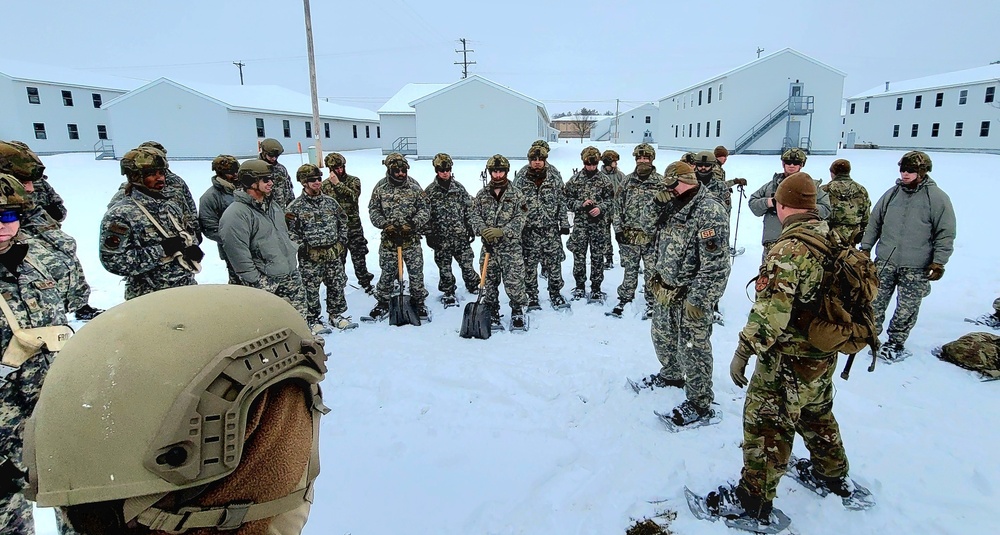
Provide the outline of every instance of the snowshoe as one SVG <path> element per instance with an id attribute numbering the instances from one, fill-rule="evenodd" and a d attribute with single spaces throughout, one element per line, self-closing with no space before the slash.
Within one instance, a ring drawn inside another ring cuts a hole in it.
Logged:
<path id="1" fill-rule="evenodd" d="M 877 356 L 889 364 L 900 362 L 912 355 L 910 351 L 904 348 L 901 344 L 892 341 L 884 343 L 879 349 Z"/>
<path id="2" fill-rule="evenodd" d="M 440 296 L 440 301 L 445 309 L 459 306 L 459 301 L 454 293 L 448 293 Z"/>
<path id="3" fill-rule="evenodd" d="M 368 316 L 363 316 L 360 318 L 362 322 L 373 323 L 385 320 L 388 316 L 388 303 L 379 302 L 370 312 Z"/>
<path id="4" fill-rule="evenodd" d="M 965 318 L 965 321 L 973 324 L 987 326 L 995 330 L 1000 330 L 1000 318 L 995 314 L 985 314 L 975 318 Z M 76 318 L 80 319 L 78 313 Z"/>
<path id="5" fill-rule="evenodd" d="M 94 318 L 105 311 L 104 309 L 100 309 L 92 307 L 87 303 L 76 310 L 75 316 L 78 321 L 88 321 Z"/>
<path id="6" fill-rule="evenodd" d="M 502 323 L 501 318 L 502 316 L 500 315 L 498 310 L 494 310 L 491 315 L 490 320 L 490 329 L 491 333 L 500 332 L 505 330 Z"/>
<path id="7" fill-rule="evenodd" d="M 428 310 L 424 301 L 418 301 L 411 298 L 411 305 L 419 318 L 422 321 L 430 322 L 432 318 L 430 311 Z"/>
<path id="8" fill-rule="evenodd" d="M 537 297 L 534 297 L 530 299 L 526 309 L 529 312 L 541 310 L 541 306 Z"/>
<path id="9" fill-rule="evenodd" d="M 692 429 L 704 426 L 718 424 L 722 419 L 722 413 L 710 407 L 705 409 L 700 409 L 694 406 L 689 400 L 685 400 L 682 404 L 675 408 L 669 413 L 654 412 L 667 428 L 668 431 L 675 432 L 688 429 Z"/>
<path id="10" fill-rule="evenodd" d="M 313 318 L 307 322 L 310 326 L 311 333 L 315 336 L 330 334 L 333 332 L 331 328 L 326 325 L 318 318 Z"/>
<path id="11" fill-rule="evenodd" d="M 586 290 L 582 287 L 577 287 L 572 290 L 571 295 L 571 300 L 576 301 L 582 299 L 586 297 Z"/>
<path id="12" fill-rule="evenodd" d="M 512 308 L 511 315 L 510 325 L 509 327 L 511 332 L 522 331 L 527 331 L 529 328 L 529 321 L 527 317 L 520 308 Z"/>
<path id="13" fill-rule="evenodd" d="M 769 534 L 781 533 L 791 525 L 791 519 L 779 509 L 771 507 L 766 520 L 755 518 L 746 512 L 736 495 L 735 489 L 730 486 L 720 486 L 718 490 L 712 492 L 707 496 L 700 496 L 685 486 L 685 498 L 692 513 L 697 519 L 715 522 L 721 518 L 728 527 L 754 533 Z"/>
<path id="14" fill-rule="evenodd" d="M 375 288 L 371 283 L 371 282 L 366 283 L 368 284 L 362 284 L 360 285 L 364 292 L 369 295 L 374 295 Z"/>
<path id="15" fill-rule="evenodd" d="M 609 312 L 605 312 L 606 316 L 618 318 L 622 318 L 625 306 L 630 302 L 628 301 L 621 301 Z"/>
<path id="16" fill-rule="evenodd" d="M 648 304 L 647 304 L 644 312 L 641 319 L 644 321 L 646 320 L 650 320 L 652 317 L 653 313 L 653 309 L 652 305 Z"/>
<path id="17" fill-rule="evenodd" d="M 569 309 L 571 306 L 560 293 L 550 294 L 550 304 L 554 310 L 562 310 Z"/>
<path id="18" fill-rule="evenodd" d="M 342 331 L 355 329 L 359 326 L 357 323 L 353 322 L 351 316 L 346 316 L 339 314 L 330 318 L 330 322 L 331 326 L 337 329 Z"/>
<path id="19" fill-rule="evenodd" d="M 642 389 L 652 390 L 669 387 L 684 388 L 686 382 L 682 379 L 667 379 L 657 374 L 653 374 L 638 381 L 627 378 L 628 385 L 638 394 Z"/>
<path id="20" fill-rule="evenodd" d="M 605 265 L 604 270 L 607 271 L 613 269 L 614 269 L 614 264 L 613 259 L 607 259 L 605 263 Z"/>
<path id="21" fill-rule="evenodd" d="M 832 493 L 840 497 L 844 507 L 850 510 L 866 510 L 874 507 L 876 503 L 870 491 L 847 477 L 836 479 L 824 478 L 815 473 L 811 460 L 798 458 L 792 454 L 787 467 L 787 475 L 822 498 Z"/>
<path id="22" fill-rule="evenodd" d="M 602 305 L 606 302 L 607 294 L 599 290 L 595 290 L 590 293 L 587 299 L 587 304 L 598 304 Z"/>

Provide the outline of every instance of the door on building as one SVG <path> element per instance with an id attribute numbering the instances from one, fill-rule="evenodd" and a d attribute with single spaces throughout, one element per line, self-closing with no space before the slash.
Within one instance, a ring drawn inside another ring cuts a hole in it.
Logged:
<path id="1" fill-rule="evenodd" d="M 852 131 L 847 133 L 846 137 L 846 141 L 844 147 L 846 148 L 853 149 L 855 146 L 856 133 Z"/>
<path id="2" fill-rule="evenodd" d="M 790 83 L 789 96 L 789 112 L 793 115 L 800 114 L 803 112 L 804 106 L 802 95 L 803 95 L 803 84 L 798 82 Z"/>
<path id="3" fill-rule="evenodd" d="M 783 143 L 783 148 L 798 147 L 799 145 L 800 128 L 801 124 L 799 121 L 788 121 L 786 124 L 786 131 Z"/>

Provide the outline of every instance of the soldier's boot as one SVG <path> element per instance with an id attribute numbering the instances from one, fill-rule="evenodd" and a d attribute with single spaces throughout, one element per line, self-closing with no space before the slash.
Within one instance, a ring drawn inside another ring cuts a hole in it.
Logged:
<path id="1" fill-rule="evenodd" d="M 678 426 L 686 426 L 701 420 L 710 418 L 714 415 L 714 411 L 709 407 L 702 408 L 697 406 L 689 400 L 686 400 L 673 409 L 670 417 L 672 422 Z"/>
<path id="2" fill-rule="evenodd" d="M 425 303 L 423 300 L 418 300 L 414 298 L 411 298 L 411 304 L 416 312 L 420 319 L 425 321 L 429 319 L 430 315 Z"/>
<path id="3" fill-rule="evenodd" d="M 586 291 L 584 285 L 578 285 L 572 290 L 571 294 L 571 298 L 573 301 L 582 299 L 586 297 Z"/>
<path id="4" fill-rule="evenodd" d="M 624 309 L 630 301 L 620 300 L 616 306 L 612 310 L 609 314 L 615 317 L 621 318 L 624 312 Z"/>
<path id="5" fill-rule="evenodd" d="M 529 300 L 527 307 L 528 312 L 534 311 L 541 310 L 539 300 L 537 296 L 532 296 Z"/>
<path id="6" fill-rule="evenodd" d="M 364 292 L 369 295 L 374 295 L 375 288 L 370 281 L 365 284 L 360 284 Z"/>
<path id="7" fill-rule="evenodd" d="M 75 312 L 75 316 L 77 320 L 82 321 L 87 321 L 92 319 L 105 311 L 104 309 L 100 309 L 92 307 L 88 304 L 85 304 L 77 309 Z"/>
<path id="8" fill-rule="evenodd" d="M 642 379 L 641 388 L 647 388 L 651 389 L 671 387 L 684 388 L 685 384 L 685 379 L 668 379 L 657 373 Z"/>
<path id="9" fill-rule="evenodd" d="M 511 330 L 525 330 L 525 317 L 523 312 L 520 306 L 511 306 Z"/>
<path id="10" fill-rule="evenodd" d="M 501 321 L 501 317 L 499 307 L 493 307 L 491 310 L 490 322 L 491 326 L 491 330 L 495 331 L 503 329 Z"/>
<path id="11" fill-rule="evenodd" d="M 378 302 L 372 310 L 370 311 L 369 316 L 373 321 L 380 321 L 386 317 L 388 313 L 388 303 L 384 302 Z"/>
<path id="12" fill-rule="evenodd" d="M 815 467 L 809 459 L 799 459 L 792 467 L 798 475 L 799 478 L 804 481 L 812 481 L 816 486 L 824 489 L 831 493 L 841 497 L 851 497 L 855 489 L 852 479 L 845 476 L 837 477 L 828 477 L 820 474 L 816 471 Z"/>
<path id="13" fill-rule="evenodd" d="M 441 303 L 447 308 L 455 306 L 458 306 L 458 301 L 456 296 L 454 292 L 449 292 L 442 295 L 440 299 Z"/>
<path id="14" fill-rule="evenodd" d="M 593 287 L 588 298 L 588 303 L 596 303 L 603 304 L 606 300 L 607 294 L 602 291 L 600 287 Z"/>
<path id="15" fill-rule="evenodd" d="M 336 328 L 340 330 L 346 330 L 353 329 L 358 327 L 357 323 L 353 322 L 351 316 L 339 314 L 330 317 L 330 321 L 331 325 Z"/>
<path id="16" fill-rule="evenodd" d="M 648 320 L 652 318 L 653 312 L 653 307 L 652 305 L 647 303 L 646 306 L 645 310 L 642 317 L 642 320 Z"/>
<path id="17" fill-rule="evenodd" d="M 725 485 L 718 487 L 717 491 L 710 492 L 706 497 L 706 506 L 712 515 L 730 519 L 749 518 L 763 526 L 770 525 L 770 519 L 773 508 L 772 502 L 760 496 L 752 496 L 740 486 Z"/>
<path id="18" fill-rule="evenodd" d="M 316 336 L 333 333 L 331 329 L 323 323 L 322 319 L 318 317 L 313 317 L 306 320 L 310 327 L 311 333 Z"/>
<path id="19" fill-rule="evenodd" d="M 553 308 L 558 310 L 566 308 L 569 306 L 564 297 L 560 293 L 556 292 L 557 293 L 550 293 L 550 304 Z"/>

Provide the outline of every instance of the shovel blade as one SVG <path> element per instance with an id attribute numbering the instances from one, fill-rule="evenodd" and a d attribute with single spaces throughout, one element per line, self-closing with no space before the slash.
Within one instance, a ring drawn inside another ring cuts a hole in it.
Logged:
<path id="1" fill-rule="evenodd" d="M 489 307 L 477 302 L 466 304 L 463 314 L 460 336 L 464 338 L 471 338 L 486 339 L 490 338 L 492 332 L 490 326 L 491 312 Z"/>
<path id="2" fill-rule="evenodd" d="M 402 295 L 397 295 L 390 298 L 389 305 L 389 321 L 390 325 L 397 326 L 412 325 L 417 326 L 421 326 L 421 321 L 408 296 Z"/>

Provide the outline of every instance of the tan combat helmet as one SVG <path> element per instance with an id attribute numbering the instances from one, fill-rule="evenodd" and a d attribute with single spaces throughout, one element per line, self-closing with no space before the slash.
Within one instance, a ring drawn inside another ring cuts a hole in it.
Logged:
<path id="1" fill-rule="evenodd" d="M 12 141 L 13 142 L 0 141 L 0 172 L 8 173 L 23 181 L 33 181 L 42 179 L 45 167 L 38 156 L 26 145 L 20 142 Z"/>
<path id="2" fill-rule="evenodd" d="M 68 506 L 123 500 L 125 522 L 136 519 L 144 525 L 162 519 L 157 529 L 172 532 L 178 528 L 219 527 L 229 509 L 220 506 L 205 512 L 187 513 L 157 509 L 152 505 L 170 492 L 202 486 L 226 477 L 241 464 L 249 410 L 257 398 L 275 383 L 292 380 L 303 387 L 313 412 L 313 430 L 316 434 L 322 405 L 318 388 L 327 368 L 322 340 L 314 338 L 302 317 L 284 300 L 259 289 L 230 285 L 199 285 L 167 289 L 124 302 L 93 319 L 68 341 L 49 371 L 32 418 L 26 422 L 24 460 L 30 475 L 25 494 L 42 506 Z M 284 498 L 261 504 L 250 504 L 239 519 L 228 518 L 237 527 L 245 520 L 276 516 L 301 505 L 308 486 Z M 313 478 L 318 465 L 309 467 L 309 478 Z"/>

